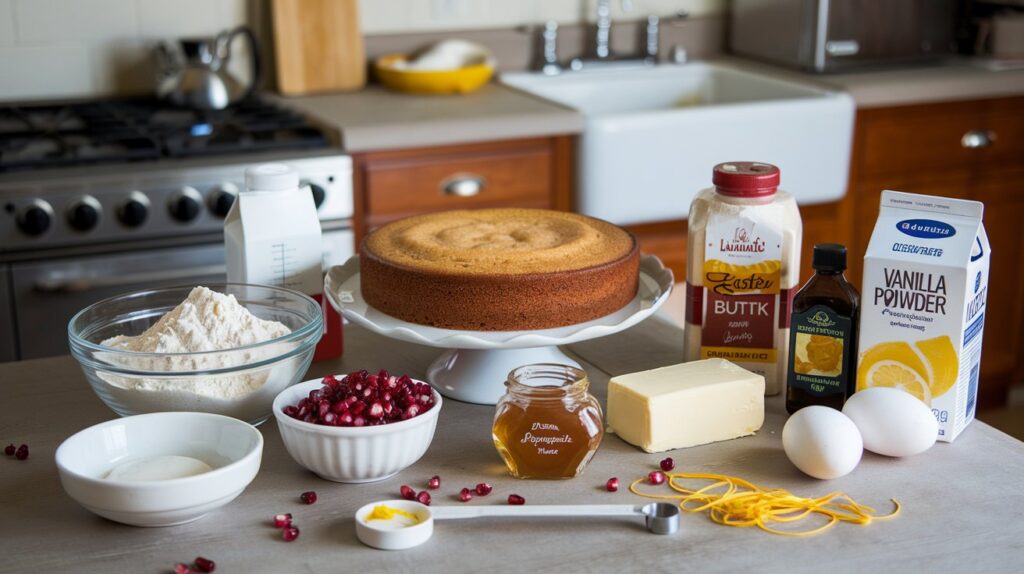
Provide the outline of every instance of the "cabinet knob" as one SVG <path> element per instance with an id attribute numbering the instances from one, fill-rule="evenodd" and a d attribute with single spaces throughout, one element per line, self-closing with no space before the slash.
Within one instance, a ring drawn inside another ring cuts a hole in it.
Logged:
<path id="1" fill-rule="evenodd" d="M 469 197 L 477 195 L 486 188 L 486 180 L 480 176 L 472 175 L 458 175 L 443 182 L 442 187 L 443 193 L 450 196 Z"/>
<path id="2" fill-rule="evenodd" d="M 969 130 L 961 137 L 961 147 L 969 149 L 977 149 L 989 147 L 995 139 L 995 134 L 988 130 Z"/>

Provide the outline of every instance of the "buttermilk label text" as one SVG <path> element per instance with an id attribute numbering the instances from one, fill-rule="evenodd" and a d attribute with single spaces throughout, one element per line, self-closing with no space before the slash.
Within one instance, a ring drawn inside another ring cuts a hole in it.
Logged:
<path id="1" fill-rule="evenodd" d="M 945 275 L 916 271 L 883 267 L 885 285 L 874 288 L 874 304 L 890 308 L 898 308 L 907 310 L 931 313 L 946 314 L 947 292 Z"/>

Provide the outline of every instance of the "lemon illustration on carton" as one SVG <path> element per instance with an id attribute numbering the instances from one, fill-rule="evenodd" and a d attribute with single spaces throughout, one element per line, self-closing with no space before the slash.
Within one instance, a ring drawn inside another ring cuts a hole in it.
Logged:
<path id="1" fill-rule="evenodd" d="M 861 357 L 857 377 L 857 391 L 879 386 L 899 388 L 915 396 L 930 406 L 933 398 L 937 398 L 950 390 L 956 382 L 958 374 L 958 358 L 950 338 L 946 335 L 916 342 L 913 347 L 908 342 L 892 341 L 880 343 L 867 350 Z"/>

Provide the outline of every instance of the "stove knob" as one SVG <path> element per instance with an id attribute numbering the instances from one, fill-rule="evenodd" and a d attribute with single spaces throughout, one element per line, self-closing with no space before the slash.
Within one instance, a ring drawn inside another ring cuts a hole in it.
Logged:
<path id="1" fill-rule="evenodd" d="M 212 191 L 207 198 L 207 204 L 210 211 L 220 218 L 226 217 L 237 196 L 238 188 L 234 183 L 223 183 Z"/>
<path id="2" fill-rule="evenodd" d="M 180 222 L 188 222 L 193 220 L 200 215 L 202 207 L 202 198 L 196 189 L 190 186 L 186 186 L 175 192 L 169 199 L 168 207 L 171 217 Z"/>
<path id="3" fill-rule="evenodd" d="M 101 206 L 95 198 L 88 195 L 81 197 L 71 204 L 66 213 L 66 219 L 68 224 L 74 229 L 82 232 L 87 231 L 95 227 L 99 222 L 101 211 Z"/>
<path id="4" fill-rule="evenodd" d="M 121 223 L 128 227 L 137 227 L 143 224 L 147 219 L 150 203 L 147 197 L 142 193 L 138 191 L 132 191 L 120 205 L 117 210 L 117 216 Z"/>
<path id="5" fill-rule="evenodd" d="M 309 187 L 313 196 L 315 206 L 319 209 L 323 203 L 326 197 L 326 190 L 320 185 L 306 181 L 299 184 L 304 185 Z"/>
<path id="6" fill-rule="evenodd" d="M 53 210 L 49 203 L 40 199 L 33 199 L 30 203 L 23 207 L 18 213 L 16 217 L 16 221 L 19 228 L 23 233 L 32 236 L 39 236 L 46 232 L 52 224 L 53 216 Z"/>

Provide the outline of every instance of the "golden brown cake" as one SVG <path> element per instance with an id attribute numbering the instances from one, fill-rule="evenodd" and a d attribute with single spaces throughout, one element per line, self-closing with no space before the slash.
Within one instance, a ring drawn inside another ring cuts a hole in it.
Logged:
<path id="1" fill-rule="evenodd" d="M 384 313 L 409 322 L 453 329 L 500 331 L 544 329 L 581 323 L 607 315 L 625 306 L 637 294 L 639 251 L 635 238 L 626 231 L 607 222 L 576 214 L 536 209 L 515 208 L 451 211 L 410 217 L 381 227 L 366 237 L 361 248 L 360 270 L 362 295 L 366 302 Z"/>

